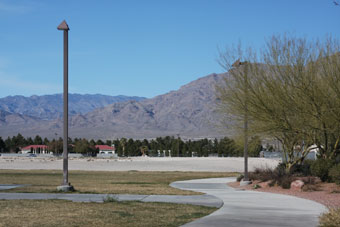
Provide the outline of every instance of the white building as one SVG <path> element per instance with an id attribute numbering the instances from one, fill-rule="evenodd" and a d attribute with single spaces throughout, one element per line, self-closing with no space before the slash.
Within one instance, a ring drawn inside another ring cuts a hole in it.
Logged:
<path id="1" fill-rule="evenodd" d="M 48 146 L 46 145 L 31 145 L 27 146 L 23 148 L 21 148 L 21 153 L 24 154 L 32 153 L 33 154 L 47 154 L 48 152 Z"/>
<path id="2" fill-rule="evenodd" d="M 95 148 L 98 149 L 99 149 L 99 154 L 115 154 L 115 146 L 113 145 L 112 147 L 107 145 L 96 145 Z"/>

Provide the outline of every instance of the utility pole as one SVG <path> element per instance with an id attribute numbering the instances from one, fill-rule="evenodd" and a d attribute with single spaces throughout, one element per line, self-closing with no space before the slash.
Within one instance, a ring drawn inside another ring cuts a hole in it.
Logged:
<path id="1" fill-rule="evenodd" d="M 58 30 L 62 30 L 63 31 L 64 43 L 64 52 L 63 73 L 64 84 L 63 91 L 63 108 L 64 106 L 63 113 L 63 166 L 63 180 L 62 185 L 57 187 L 57 190 L 66 192 L 67 191 L 74 191 L 74 189 L 72 185 L 68 182 L 68 34 L 69 28 L 65 20 L 57 27 Z"/>

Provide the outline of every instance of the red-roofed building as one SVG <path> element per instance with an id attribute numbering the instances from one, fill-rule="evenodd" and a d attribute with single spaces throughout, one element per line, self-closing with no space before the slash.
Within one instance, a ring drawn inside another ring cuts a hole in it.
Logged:
<path id="1" fill-rule="evenodd" d="M 99 154 L 115 154 L 115 147 L 113 144 L 112 147 L 107 145 L 96 145 L 95 148 L 98 149 L 99 149 Z"/>
<path id="2" fill-rule="evenodd" d="M 25 154 L 29 153 L 38 154 L 47 154 L 48 152 L 48 146 L 46 145 L 31 145 L 21 148 L 21 153 Z"/>

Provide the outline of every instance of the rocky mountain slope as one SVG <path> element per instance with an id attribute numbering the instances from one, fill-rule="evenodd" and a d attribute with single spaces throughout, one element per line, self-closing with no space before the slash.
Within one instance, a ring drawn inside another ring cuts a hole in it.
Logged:
<path id="1" fill-rule="evenodd" d="M 219 120 L 216 110 L 215 86 L 222 82 L 224 74 L 212 74 L 201 78 L 181 87 L 179 90 L 170 92 L 166 94 L 157 96 L 153 98 L 139 101 L 134 101 L 117 102 L 84 114 L 76 114 L 69 119 L 70 128 L 69 136 L 73 137 L 79 137 L 108 139 L 125 137 L 130 138 L 154 138 L 160 136 L 177 136 L 178 134 L 183 138 L 223 137 L 217 127 Z M 25 136 L 30 136 L 38 134 L 45 137 L 52 137 L 57 133 L 61 136 L 62 128 L 62 119 L 56 119 L 35 124 L 31 129 L 24 124 L 21 128 L 16 129 Z M 4 136 L 3 132 L 14 133 L 13 129 L 9 130 L 12 124 L 1 126 L 0 136 Z"/>
<path id="2" fill-rule="evenodd" d="M 13 126 L 17 125 L 30 124 L 30 125 L 40 123 L 41 119 L 27 116 L 19 114 L 11 113 L 6 111 L 0 110 L 0 126 L 4 126 L 9 124 Z"/>
<path id="3" fill-rule="evenodd" d="M 19 96 L 8 96 L 4 98 L 0 98 L 0 110 L 6 111 L 10 113 L 14 113 L 28 116 L 35 117 L 42 119 L 50 120 L 62 117 L 63 109 L 63 99 L 62 94 L 55 94 L 53 95 L 33 96 L 29 97 Z M 69 115 L 81 114 L 85 114 L 97 108 L 103 107 L 113 103 L 126 101 L 133 100 L 140 101 L 146 98 L 140 97 L 118 96 L 110 96 L 97 94 L 93 95 L 85 94 L 86 95 L 76 94 L 69 94 Z"/>

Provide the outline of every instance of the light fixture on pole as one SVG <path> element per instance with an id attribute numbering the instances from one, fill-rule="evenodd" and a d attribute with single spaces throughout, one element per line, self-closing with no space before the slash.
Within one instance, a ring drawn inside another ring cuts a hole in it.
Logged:
<path id="1" fill-rule="evenodd" d="M 63 113 L 63 166 L 63 180 L 62 185 L 57 187 L 57 190 L 62 191 L 73 191 L 74 189 L 72 185 L 68 182 L 68 34 L 69 28 L 65 20 L 57 27 L 58 30 L 62 30 L 63 31 L 64 41 L 64 53 L 63 74 L 64 81 L 63 94 L 63 108 L 64 106 Z"/>

